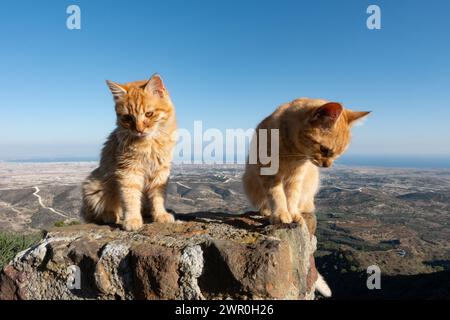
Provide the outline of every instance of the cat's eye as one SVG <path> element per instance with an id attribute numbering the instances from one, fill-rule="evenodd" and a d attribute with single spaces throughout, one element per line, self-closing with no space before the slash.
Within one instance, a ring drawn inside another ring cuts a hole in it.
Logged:
<path id="1" fill-rule="evenodd" d="M 124 122 L 128 123 L 133 121 L 133 117 L 130 115 L 123 115 L 122 117 L 121 115 L 121 120 Z"/>
<path id="2" fill-rule="evenodd" d="M 322 145 L 320 145 L 320 151 L 323 156 L 327 157 L 331 157 L 333 154 L 332 150 Z"/>
<path id="3" fill-rule="evenodd" d="M 145 115 L 148 119 L 149 118 L 153 116 L 154 112 L 150 111 L 148 112 L 146 112 Z"/>

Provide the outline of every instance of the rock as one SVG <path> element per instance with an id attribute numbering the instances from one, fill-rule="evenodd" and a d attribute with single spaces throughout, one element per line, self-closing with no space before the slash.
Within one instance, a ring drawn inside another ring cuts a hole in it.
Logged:
<path id="1" fill-rule="evenodd" d="M 0 276 L 0 299 L 314 299 L 314 284 L 317 277 L 313 255 L 316 249 L 315 237 L 309 235 L 307 227 L 295 224 L 274 226 L 268 225 L 265 219 L 250 213 L 239 215 L 197 213 L 177 216 L 177 223 L 171 224 L 147 223 L 139 232 L 126 232 L 114 227 L 87 224 L 51 229 L 40 243 L 18 254 L 3 270 Z"/>
<path id="2" fill-rule="evenodd" d="M 131 250 L 131 258 L 132 270 L 134 271 L 135 295 L 136 299 L 177 299 L 179 288 L 178 282 L 179 278 L 179 270 L 180 253 L 178 249 L 157 245 L 149 245 L 144 243 L 139 245 Z"/>

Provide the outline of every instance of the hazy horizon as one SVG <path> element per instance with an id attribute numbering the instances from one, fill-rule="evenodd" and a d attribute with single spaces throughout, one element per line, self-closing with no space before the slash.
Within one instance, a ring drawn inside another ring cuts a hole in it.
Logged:
<path id="1" fill-rule="evenodd" d="M 336 165 L 342 165 L 360 167 L 370 167 L 423 169 L 450 169 L 450 156 L 430 156 L 432 157 L 405 155 L 390 156 L 370 155 L 344 155 L 336 161 Z M 95 162 L 99 161 L 99 156 L 60 157 L 56 156 L 57 157 L 38 157 L 20 158 L 0 159 L 0 162 L 36 163 L 46 162 L 50 163 L 79 162 Z M 182 164 L 176 157 L 172 160 L 175 165 Z M 222 165 L 229 165 L 230 163 L 225 163 Z M 231 163 L 233 164 L 243 164 L 241 163 Z M 204 166 L 209 164 L 203 163 Z M 187 166 L 192 164 L 187 163 Z"/>

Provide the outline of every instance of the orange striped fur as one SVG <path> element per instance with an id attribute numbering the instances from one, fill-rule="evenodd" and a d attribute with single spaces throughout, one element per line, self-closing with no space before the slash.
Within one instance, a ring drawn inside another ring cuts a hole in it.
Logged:
<path id="1" fill-rule="evenodd" d="M 150 215 L 155 222 L 174 222 L 174 217 L 166 211 L 164 204 L 166 186 L 170 172 L 173 149 L 176 142 L 176 122 L 174 106 L 160 76 L 154 74 L 150 80 L 120 84 L 109 81 L 107 83 L 114 97 L 117 117 L 117 127 L 109 136 L 102 151 L 99 167 L 93 171 L 83 184 L 83 196 L 82 215 L 87 222 L 106 223 L 121 223 L 124 230 L 131 231 L 137 230 L 143 226 L 143 215 Z"/>
<path id="2" fill-rule="evenodd" d="M 259 209 L 261 214 L 270 217 L 272 222 L 290 223 L 294 221 L 302 223 L 306 220 L 310 233 L 314 235 L 316 226 L 314 198 L 319 186 L 319 172 L 318 167 L 330 167 L 335 159 L 339 157 L 348 147 L 350 140 L 350 128 L 355 121 L 367 115 L 370 112 L 358 112 L 344 109 L 341 104 L 318 99 L 301 98 L 282 105 L 258 125 L 257 129 L 270 129 L 279 129 L 279 169 L 276 175 L 260 175 L 261 164 L 247 164 L 243 180 L 245 191 L 252 204 Z"/>

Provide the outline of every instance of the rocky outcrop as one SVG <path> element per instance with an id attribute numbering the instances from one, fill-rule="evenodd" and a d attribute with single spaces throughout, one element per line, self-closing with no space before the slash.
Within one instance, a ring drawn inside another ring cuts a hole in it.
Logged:
<path id="1" fill-rule="evenodd" d="M 314 299 L 314 284 L 317 277 L 313 255 L 316 248 L 315 237 L 310 237 L 306 227 L 295 224 L 278 226 L 268 225 L 264 219 L 251 214 L 237 215 L 199 213 L 178 216 L 175 224 L 148 223 L 140 232 L 126 232 L 114 227 L 88 224 L 51 229 L 39 244 L 20 253 L 3 270 L 0 276 L 0 299 Z"/>

